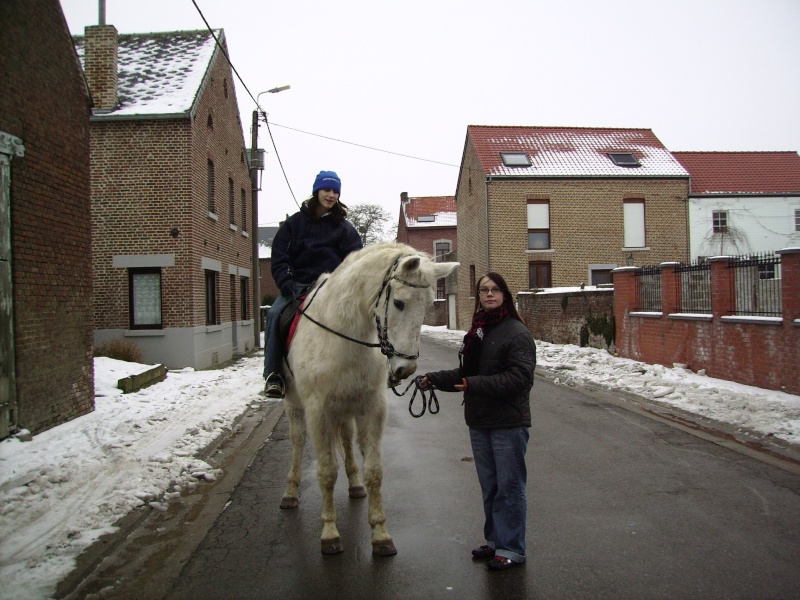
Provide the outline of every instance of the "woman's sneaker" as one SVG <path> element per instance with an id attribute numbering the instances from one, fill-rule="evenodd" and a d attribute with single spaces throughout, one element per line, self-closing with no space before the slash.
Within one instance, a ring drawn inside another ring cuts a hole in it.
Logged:
<path id="1" fill-rule="evenodd" d="M 265 397 L 283 399 L 285 395 L 285 388 L 283 379 L 281 375 L 277 373 L 272 373 L 267 377 L 264 391 Z"/>

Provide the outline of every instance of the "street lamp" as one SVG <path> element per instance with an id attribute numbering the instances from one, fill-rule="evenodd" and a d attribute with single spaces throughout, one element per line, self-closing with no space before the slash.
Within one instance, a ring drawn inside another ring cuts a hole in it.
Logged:
<path id="1" fill-rule="evenodd" d="M 252 208 L 251 212 L 252 228 L 252 266 L 254 325 L 254 349 L 260 348 L 261 317 L 260 310 L 260 271 L 258 247 L 258 192 L 260 188 L 259 181 L 259 172 L 264 170 L 264 150 L 258 148 L 258 136 L 259 98 L 263 93 L 276 93 L 290 89 L 290 85 L 284 85 L 259 93 L 256 98 L 256 108 L 252 114 L 252 128 L 251 149 L 249 155 L 249 164 L 252 192 Z M 261 110 L 262 116 L 266 117 L 265 113 Z"/>

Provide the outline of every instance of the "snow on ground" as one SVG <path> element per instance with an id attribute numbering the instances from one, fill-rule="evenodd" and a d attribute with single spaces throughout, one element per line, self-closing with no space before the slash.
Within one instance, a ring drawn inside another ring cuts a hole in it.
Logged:
<path id="1" fill-rule="evenodd" d="M 248 407 L 261 402 L 263 353 L 258 353 L 224 368 L 205 371 L 189 369 L 169 372 L 165 381 L 126 396 L 116 389 L 116 381 L 151 367 L 104 358 L 95 358 L 96 407 L 94 412 L 39 434 L 26 443 L 15 437 L 0 442 L 0 567 L 3 599 L 41 599 L 51 597 L 58 582 L 74 568 L 77 556 L 102 534 L 113 531 L 115 522 L 135 508 L 147 505 L 154 510 L 165 510 L 170 500 L 219 474 L 200 456 L 220 436 L 228 433 Z M 567 385 L 590 384 L 630 392 L 656 402 L 800 445 L 800 397 L 696 375 L 685 369 L 648 365 L 611 356 L 603 350 L 537 342 L 537 364 L 553 373 L 556 382 Z M 465 332 L 425 326 L 422 334 L 459 346 Z"/>

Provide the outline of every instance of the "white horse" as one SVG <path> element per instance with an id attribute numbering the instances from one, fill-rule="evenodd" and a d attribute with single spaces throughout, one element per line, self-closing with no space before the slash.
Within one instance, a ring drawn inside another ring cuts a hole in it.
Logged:
<path id="1" fill-rule="evenodd" d="M 387 414 L 387 383 L 395 385 L 415 372 L 424 315 L 433 302 L 436 281 L 452 272 L 459 263 L 438 263 L 407 245 L 390 243 L 369 246 L 348 256 L 333 273 L 322 275 L 309 293 L 289 351 L 284 406 L 290 421 L 292 460 L 281 508 L 297 508 L 302 455 L 308 429 L 311 436 L 318 464 L 317 471 L 322 497 L 322 552 L 328 554 L 342 553 L 343 547 L 336 523 L 333 493 L 338 473 L 337 446 L 343 455 L 351 499 L 368 496 L 368 513 L 374 555 L 387 556 L 397 553 L 386 524 L 381 494 L 382 476 L 381 441 Z M 354 432 L 363 458 L 364 490 L 353 450 Z"/>

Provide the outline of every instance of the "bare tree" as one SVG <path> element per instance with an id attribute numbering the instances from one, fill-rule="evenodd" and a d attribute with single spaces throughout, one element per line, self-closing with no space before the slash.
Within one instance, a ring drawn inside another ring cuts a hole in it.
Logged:
<path id="1" fill-rule="evenodd" d="M 393 228 L 386 228 L 391 219 L 391 215 L 387 211 L 377 204 L 356 204 L 348 208 L 348 219 L 354 226 L 361 236 L 362 242 L 365 246 L 386 241 L 391 241 Z"/>

